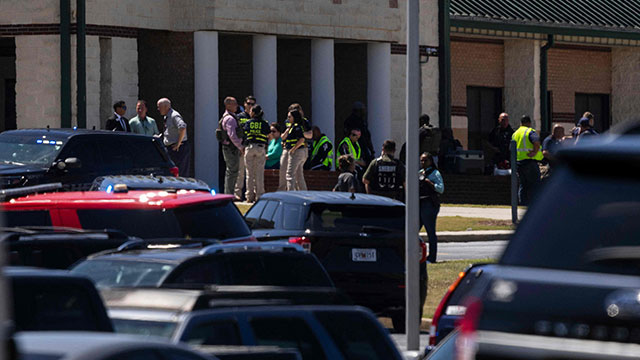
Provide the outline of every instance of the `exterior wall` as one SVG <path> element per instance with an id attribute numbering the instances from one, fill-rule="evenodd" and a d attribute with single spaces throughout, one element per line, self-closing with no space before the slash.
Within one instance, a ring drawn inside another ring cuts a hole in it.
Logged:
<path id="1" fill-rule="evenodd" d="M 113 37 L 112 40 L 112 62 L 111 66 L 112 72 L 112 81 L 111 86 L 112 104 L 119 100 L 124 100 L 127 105 L 127 111 L 125 117 L 130 118 L 135 117 L 135 104 L 138 98 L 138 52 L 136 39 L 118 38 Z M 162 81 L 163 77 L 159 74 L 165 73 L 173 71 L 172 69 L 163 69 L 164 71 L 157 74 L 155 81 L 158 86 Z M 155 109 L 152 100 L 150 108 Z"/>
<path id="2" fill-rule="evenodd" d="M 525 114 L 529 115 L 533 122 L 533 127 L 539 129 L 541 124 L 540 99 L 540 45 L 539 41 L 526 40 L 505 40 L 504 45 L 504 78 L 505 84 L 503 97 L 505 105 L 504 108 L 507 113 L 511 114 L 513 121 L 512 126 L 518 126 L 519 117 Z"/>
<path id="3" fill-rule="evenodd" d="M 59 2 L 47 0 L 2 0 L 0 3 L 0 24 L 42 24 L 59 22 Z"/>
<path id="4" fill-rule="evenodd" d="M 640 113 L 640 82 L 640 49 L 636 48 L 613 48 L 611 55 L 612 115 L 612 124 L 620 123 L 632 119 L 637 118 Z"/>
<path id="5" fill-rule="evenodd" d="M 60 127 L 60 63 L 59 56 L 60 42 L 59 36 L 53 35 L 42 35 L 38 36 L 16 36 L 16 101 L 17 123 L 18 128 L 44 127 L 48 125 L 52 127 Z"/>
<path id="6" fill-rule="evenodd" d="M 610 52 L 571 49 L 553 48 L 548 51 L 548 90 L 552 92 L 552 110 L 554 114 L 554 122 L 560 117 L 572 123 L 575 110 L 575 93 L 590 93 L 611 94 L 612 89 L 611 72 L 612 57 Z"/>

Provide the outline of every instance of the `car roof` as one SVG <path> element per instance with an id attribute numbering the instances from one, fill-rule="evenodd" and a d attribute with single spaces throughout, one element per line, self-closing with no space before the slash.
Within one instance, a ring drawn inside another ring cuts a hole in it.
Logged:
<path id="1" fill-rule="evenodd" d="M 214 195 L 208 192 L 190 190 L 162 191 L 136 190 L 123 193 L 109 193 L 102 191 L 90 191 L 56 192 L 23 196 L 0 204 L 5 210 L 20 209 L 54 208 L 58 207 L 82 209 L 154 209 L 173 208 L 181 206 L 207 203 L 231 201 L 234 196 L 221 194 Z"/>
<path id="2" fill-rule="evenodd" d="M 37 268 L 32 267 L 10 266 L 6 266 L 2 268 L 2 272 L 5 277 L 13 278 L 17 277 L 42 278 L 53 278 L 76 279 L 85 279 L 87 278 L 81 275 L 73 274 L 65 270 L 60 270 Z"/>
<path id="3" fill-rule="evenodd" d="M 207 183 L 201 180 L 193 178 L 183 177 L 148 175 L 110 175 L 96 178 L 92 185 L 92 190 L 106 190 L 109 185 L 125 184 L 130 189 L 177 189 L 210 191 L 210 189 Z"/>
<path id="4" fill-rule="evenodd" d="M 359 205 L 394 206 L 405 206 L 402 202 L 389 198 L 381 196 L 357 193 L 353 198 L 351 193 L 343 192 L 321 191 L 285 191 L 281 192 L 265 193 L 260 199 L 274 199 L 281 200 L 292 203 L 309 204 L 315 203 L 336 204 Z"/>
<path id="5" fill-rule="evenodd" d="M 25 136 L 37 136 L 44 135 L 56 139 L 68 139 L 72 137 L 79 136 L 103 135 L 106 136 L 124 136 L 140 138 L 146 138 L 150 141 L 154 140 L 151 137 L 132 133 L 101 130 L 77 129 L 69 128 L 32 128 L 28 129 L 10 130 L 1 133 L 0 135 Z"/>

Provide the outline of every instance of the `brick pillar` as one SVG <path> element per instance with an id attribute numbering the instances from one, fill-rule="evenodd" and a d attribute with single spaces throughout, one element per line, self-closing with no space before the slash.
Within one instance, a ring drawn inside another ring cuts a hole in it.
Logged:
<path id="1" fill-rule="evenodd" d="M 536 40 L 504 40 L 504 95 L 505 111 L 510 114 L 512 127 L 517 128 L 519 125 L 520 117 L 525 114 L 530 116 L 533 122 L 533 127 L 539 130 L 541 125 L 540 94 L 540 42 Z"/>
<path id="2" fill-rule="evenodd" d="M 631 47 L 629 48 L 613 48 L 611 55 L 611 83 L 612 123 L 613 125 L 635 118 L 640 111 L 640 102 L 637 101 L 640 96 L 640 65 L 640 49 Z"/>
<path id="3" fill-rule="evenodd" d="M 194 87 L 195 91 L 194 108 L 194 134 L 195 176 L 206 182 L 213 188 L 219 190 L 219 168 L 217 164 L 219 146 L 214 136 L 217 127 L 218 101 L 218 33 L 211 31 L 200 31 L 194 33 Z"/>

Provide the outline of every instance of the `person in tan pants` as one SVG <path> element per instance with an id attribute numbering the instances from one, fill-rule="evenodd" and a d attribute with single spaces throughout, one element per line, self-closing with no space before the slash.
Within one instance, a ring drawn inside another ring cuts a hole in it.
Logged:
<path id="1" fill-rule="evenodd" d="M 298 111 L 302 119 L 300 124 L 302 128 L 304 137 L 307 140 L 311 140 L 313 136 L 310 121 L 306 118 L 301 105 L 298 103 L 292 103 L 288 108 L 288 112 Z M 286 175 L 286 171 L 290 155 L 284 146 L 283 151 L 280 161 L 280 167 L 278 192 L 287 190 Z M 304 178 L 303 168 L 300 168 L 298 172 L 295 175 L 297 185 L 296 190 L 307 190 L 306 182 Z M 308 155 L 308 149 L 305 144 L 304 154 L 306 155 L 303 165 Z M 286 124 L 290 123 L 287 119 Z"/>
<path id="2" fill-rule="evenodd" d="M 299 177 L 302 172 L 304 163 L 307 157 L 305 143 L 304 132 L 302 123 L 303 119 L 299 111 L 295 110 L 289 112 L 287 120 L 287 129 L 283 132 L 282 136 L 285 146 L 283 153 L 283 158 L 281 162 L 281 173 L 285 170 L 286 187 L 286 191 L 302 190 L 306 190 L 306 184 L 299 182 Z M 302 175 L 302 182 L 305 180 Z M 286 168 L 285 166 L 284 162 L 286 162 Z"/>
<path id="3" fill-rule="evenodd" d="M 245 152 L 244 158 L 246 169 L 246 176 L 247 180 L 246 187 L 246 200 L 250 203 L 257 201 L 264 192 L 264 168 L 266 160 L 266 149 L 267 141 L 270 130 L 269 123 L 262 118 L 264 114 L 260 105 L 254 105 L 250 111 L 251 119 L 245 123 L 244 130 L 247 140 L 247 146 Z"/>

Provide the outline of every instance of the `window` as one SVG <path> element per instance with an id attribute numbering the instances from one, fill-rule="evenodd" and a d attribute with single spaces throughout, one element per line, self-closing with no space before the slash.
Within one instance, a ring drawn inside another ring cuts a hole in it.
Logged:
<path id="1" fill-rule="evenodd" d="M 134 166 L 137 168 L 153 168 L 164 167 L 166 163 L 163 158 L 158 147 L 154 145 L 152 139 L 135 139 L 129 142 L 133 155 Z"/>
<path id="2" fill-rule="evenodd" d="M 52 163 L 63 146 L 64 140 L 47 139 L 54 143 L 45 143 L 42 136 L 32 135 L 10 134 L 4 133 L 0 135 L 0 163 L 15 165 L 40 165 L 47 168 L 50 167 Z"/>
<path id="3" fill-rule="evenodd" d="M 124 319 L 120 319 L 112 317 L 111 319 L 115 332 L 119 333 L 140 335 L 149 336 L 158 336 L 167 338 L 171 338 L 177 326 L 177 323 L 171 322 L 140 320 Z"/>
<path id="4" fill-rule="evenodd" d="M 38 210 L 36 211 L 5 211 L 5 223 L 7 227 L 32 226 L 52 226 L 50 215 L 48 210 Z"/>
<path id="5" fill-rule="evenodd" d="M 252 228 L 253 228 L 258 225 L 258 221 L 268 201 L 264 200 L 260 200 L 253 206 L 250 209 L 246 214 L 245 219 L 250 226 Z"/>
<path id="6" fill-rule="evenodd" d="M 63 149 L 58 159 L 63 160 L 73 157 L 79 159 L 81 163 L 81 167 L 76 169 L 69 169 L 69 171 L 79 171 L 86 172 L 95 169 L 98 164 L 100 164 L 98 151 L 94 141 L 84 138 L 72 138 L 69 142 Z"/>
<path id="7" fill-rule="evenodd" d="M 398 355 L 380 328 L 378 324 L 373 324 L 371 320 L 363 314 L 358 312 L 340 312 L 318 311 L 315 313 L 316 317 L 329 333 L 335 343 L 346 360 L 370 359 L 372 360 L 381 359 L 397 359 Z"/>
<path id="8" fill-rule="evenodd" d="M 111 286 L 145 286 L 154 287 L 159 286 L 161 281 L 174 267 L 174 265 L 152 262 L 117 260 L 104 260 L 96 259 L 94 260 L 87 260 L 79 264 L 70 271 L 75 274 L 80 274 L 90 278 L 96 286 L 108 287 Z"/>
<path id="9" fill-rule="evenodd" d="M 198 324 L 189 329 L 188 333 L 186 335 L 182 340 L 191 345 L 242 345 L 242 342 L 238 326 L 235 320 L 227 320 L 208 321 Z"/>
<path id="10" fill-rule="evenodd" d="M 307 220 L 306 227 L 313 230 L 332 231 L 338 230 L 343 231 L 361 231 L 365 230 L 398 231 L 404 231 L 404 206 L 373 206 L 314 204 L 311 208 L 311 212 Z"/>
<path id="11" fill-rule="evenodd" d="M 311 255 L 303 255 L 295 253 L 230 253 L 226 255 L 230 278 L 228 284 L 245 285 L 303 286 L 322 286 L 333 287 L 332 283 L 328 276 L 318 261 Z"/>
<path id="12" fill-rule="evenodd" d="M 175 349 L 159 349 L 161 352 L 164 360 L 206 360 L 206 359 L 196 354 L 189 352 L 185 350 Z"/>
<path id="13" fill-rule="evenodd" d="M 299 350 L 304 360 L 316 360 L 327 359 L 322 348 L 311 329 L 303 319 L 295 318 L 273 317 L 257 317 L 250 320 L 250 324 L 253 329 L 256 341 L 256 345 L 275 346 L 286 348 L 295 348 Z"/>
<path id="14" fill-rule="evenodd" d="M 191 284 L 226 284 L 225 278 L 226 280 L 228 278 L 222 258 L 219 256 L 208 256 L 199 261 L 192 261 L 184 264 L 172 275 L 170 279 L 167 279 L 166 284 L 180 284 L 184 285 Z"/>
<path id="15" fill-rule="evenodd" d="M 278 201 L 268 201 L 260 217 L 258 224 L 258 228 L 274 228 L 274 223 L 273 218 L 279 203 Z"/>
<path id="16" fill-rule="evenodd" d="M 134 153 L 127 140 L 114 136 L 97 137 L 98 145 L 102 160 L 100 167 L 106 173 L 120 174 L 132 168 L 133 168 L 133 161 Z"/>
<path id="17" fill-rule="evenodd" d="M 304 220 L 306 216 L 306 212 L 303 210 L 307 209 L 301 205 L 288 204 L 284 204 L 283 217 L 283 228 L 289 230 L 293 230 L 302 229 L 304 224 Z"/>

